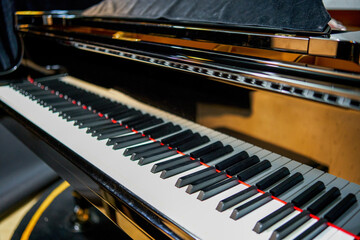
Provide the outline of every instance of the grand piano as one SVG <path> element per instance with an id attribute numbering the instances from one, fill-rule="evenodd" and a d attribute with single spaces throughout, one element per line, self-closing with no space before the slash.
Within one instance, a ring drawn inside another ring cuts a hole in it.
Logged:
<path id="1" fill-rule="evenodd" d="M 202 21 L 180 8 L 180 18 L 164 11 L 170 7 L 164 5 L 140 6 L 141 0 L 118 16 L 101 15 L 97 10 L 106 9 L 106 2 L 84 12 L 68 11 L 25 11 L 16 13 L 16 28 L 25 52 L 22 64 L 32 70 L 24 77 L 9 80 L 0 87 L 1 109 L 15 121 L 6 126 L 86 199 L 134 239 L 343 239 L 360 239 L 360 165 L 359 161 L 360 85 L 359 33 L 331 31 L 327 25 L 329 20 L 326 12 L 316 21 L 298 21 L 296 26 L 261 25 L 263 20 L 256 25 L 248 23 L 241 25 L 233 23 L 234 18 L 213 20 L 204 13 Z M 191 5 L 193 1 L 183 1 Z M 172 1 L 181 5 L 181 1 Z"/>

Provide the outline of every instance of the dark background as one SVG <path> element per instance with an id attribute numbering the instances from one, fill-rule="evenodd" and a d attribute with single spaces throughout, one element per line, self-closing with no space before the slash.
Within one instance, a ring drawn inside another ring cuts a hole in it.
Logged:
<path id="1" fill-rule="evenodd" d="M 1 28 L 0 33 L 0 75 L 7 73 L 7 71 L 17 64 L 20 60 L 21 50 L 21 45 L 20 41 L 18 37 L 14 31 L 14 13 L 17 11 L 34 10 L 38 11 L 40 10 L 44 11 L 53 10 L 81 10 L 89 7 L 101 1 L 99 0 L 29 0 L 0 0 L 0 24 Z"/>

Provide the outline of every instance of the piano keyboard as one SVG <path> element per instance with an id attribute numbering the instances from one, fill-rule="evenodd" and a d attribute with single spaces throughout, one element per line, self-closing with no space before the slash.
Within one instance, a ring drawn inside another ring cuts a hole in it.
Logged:
<path id="1" fill-rule="evenodd" d="M 237 139 L 223 134 L 154 108 L 113 91 L 96 91 L 76 80 L 66 77 L 60 80 L 37 81 L 31 80 L 0 87 L 0 100 L 103 172 L 124 186 L 195 238 L 206 239 L 224 239 L 228 238 L 257 239 L 359 239 L 360 225 L 360 186 L 319 170 Z"/>

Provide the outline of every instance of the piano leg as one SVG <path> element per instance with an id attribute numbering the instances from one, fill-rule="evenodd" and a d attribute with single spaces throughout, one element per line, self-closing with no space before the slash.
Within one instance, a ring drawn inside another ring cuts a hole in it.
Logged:
<path id="1" fill-rule="evenodd" d="M 71 218 L 71 223 L 72 229 L 76 232 L 85 232 L 91 228 L 92 223 L 96 224 L 96 219 L 93 219 L 93 217 L 89 208 L 90 208 L 91 204 L 76 191 L 73 191 L 72 194 L 75 204 L 73 211 L 73 215 Z"/>

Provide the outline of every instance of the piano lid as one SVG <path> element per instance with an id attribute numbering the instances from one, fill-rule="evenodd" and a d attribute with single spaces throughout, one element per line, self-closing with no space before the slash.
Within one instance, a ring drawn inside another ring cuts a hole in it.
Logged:
<path id="1" fill-rule="evenodd" d="M 328 28 L 328 24 L 330 17 L 321 0 L 268 0 L 266 1 L 260 0 L 159 0 L 105 0 L 91 7 L 83 12 L 84 16 L 116 17 L 150 19 L 154 20 L 163 19 L 174 21 L 199 23 L 227 25 L 245 28 L 255 28 L 280 31 L 290 31 L 325 32 Z"/>

